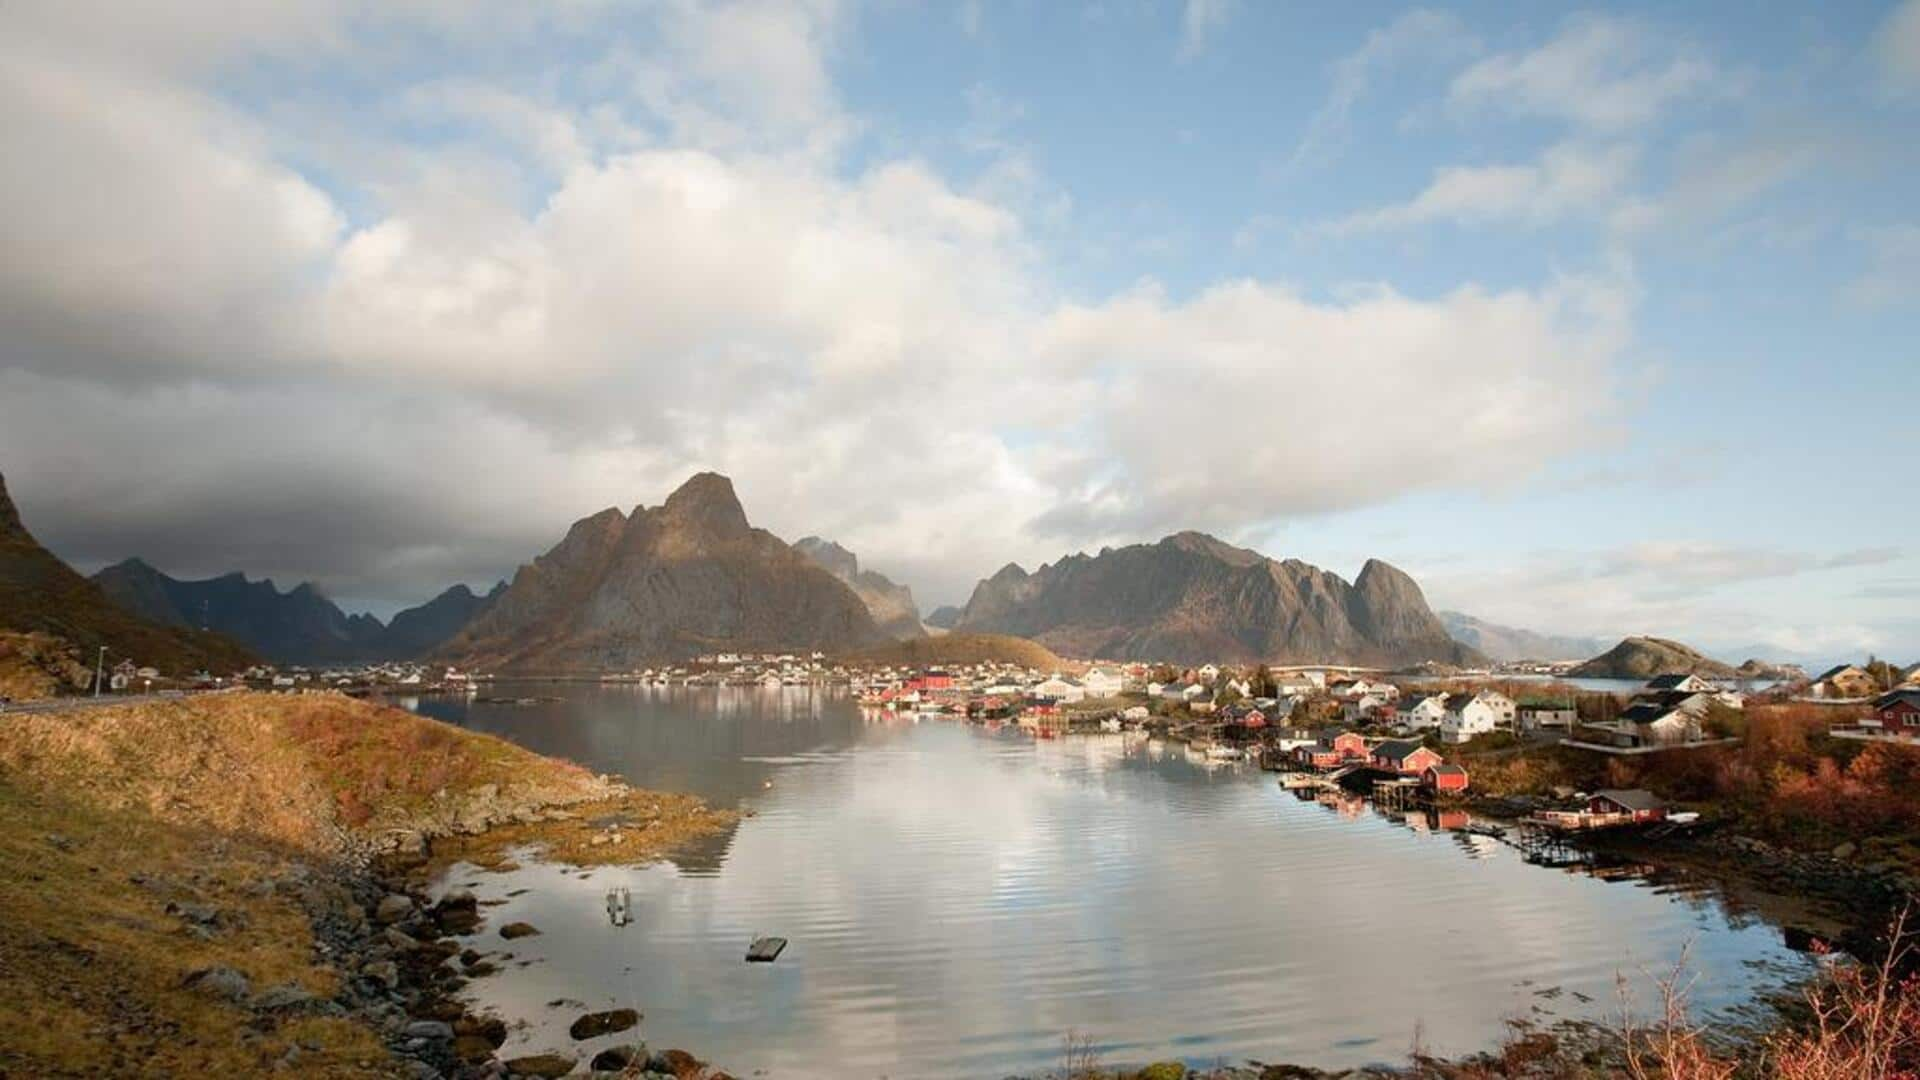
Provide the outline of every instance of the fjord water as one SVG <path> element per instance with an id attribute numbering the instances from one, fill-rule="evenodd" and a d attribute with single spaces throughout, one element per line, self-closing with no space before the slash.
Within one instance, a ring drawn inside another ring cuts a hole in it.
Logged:
<path id="1" fill-rule="evenodd" d="M 1698 1006 L 1724 1012 L 1806 969 L 1772 926 L 1734 914 L 1706 890 L 1538 868 L 1495 840 L 1301 800 L 1255 769 L 1208 767 L 1177 746 L 1116 735 L 1041 741 L 955 722 L 865 713 L 842 693 L 804 688 L 701 689 L 541 684 L 496 688 L 493 693 L 559 696 L 560 702 L 509 707 L 428 698 L 421 711 L 658 788 L 687 791 L 751 813 L 730 833 L 672 863 L 576 873 L 531 861 L 504 874 L 457 868 L 450 878 L 492 901 L 490 924 L 528 920 L 543 934 L 506 944 L 483 930 L 478 946 L 513 952 L 502 973 L 470 984 L 472 997 L 528 1024 L 515 1032 L 509 1051 L 570 1048 L 566 1026 L 583 1008 L 638 1007 L 651 1045 L 685 1047 L 741 1076 L 1034 1076 L 1058 1068 L 1069 1031 L 1092 1038 L 1106 1062 L 1258 1060 L 1336 1066 L 1403 1059 L 1417 1032 L 1431 1052 L 1461 1054 L 1497 1043 L 1510 1017 L 1599 1016 L 1617 1009 L 1616 975 L 1652 994 L 1648 977 L 1688 952 Z M 745 965 L 743 950 L 761 932 L 792 940 L 777 964 Z M 604 894 L 629 889 L 633 924 L 610 926 Z"/>

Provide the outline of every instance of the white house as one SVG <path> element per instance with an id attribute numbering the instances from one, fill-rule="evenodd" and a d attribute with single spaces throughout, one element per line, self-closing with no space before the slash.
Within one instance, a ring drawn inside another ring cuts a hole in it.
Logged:
<path id="1" fill-rule="evenodd" d="M 1656 693 L 1669 692 L 1700 693 L 1710 693 L 1716 690 L 1715 685 L 1697 675 L 1698 674 L 1673 674 L 1657 676 L 1648 682 L 1644 688 L 1644 692 Z"/>
<path id="2" fill-rule="evenodd" d="M 1109 697 L 1119 695 L 1125 688 L 1125 678 L 1121 673 L 1098 667 L 1089 669 L 1081 678 L 1080 682 L 1088 696 L 1099 697 Z"/>
<path id="3" fill-rule="evenodd" d="M 1344 703 L 1342 707 L 1343 720 L 1350 724 L 1372 717 L 1389 703 L 1385 696 L 1375 693 L 1370 693 L 1358 696 Z"/>
<path id="4" fill-rule="evenodd" d="M 1473 695 L 1454 695 L 1449 698 L 1447 710 L 1440 724 L 1443 738 L 1450 742 L 1465 742 L 1477 735 L 1491 732 L 1502 726 L 1512 727 L 1517 711 L 1514 701 L 1496 691 L 1483 690 Z"/>
<path id="5" fill-rule="evenodd" d="M 1382 681 L 1372 681 L 1360 679 L 1344 688 L 1344 694 L 1356 698 L 1374 695 L 1388 701 L 1396 700 L 1400 694 L 1399 688 L 1393 684 Z"/>
<path id="6" fill-rule="evenodd" d="M 1086 697 L 1086 690 L 1081 683 L 1056 674 L 1034 686 L 1031 691 L 1033 696 L 1061 703 L 1071 704 L 1081 702 Z"/>
<path id="7" fill-rule="evenodd" d="M 1446 694 L 1429 694 L 1419 696 L 1400 712 L 1401 722 L 1410 728 L 1432 728 L 1440 726 L 1447 713 Z"/>
<path id="8" fill-rule="evenodd" d="M 1217 679 L 1220 673 L 1220 669 L 1212 663 L 1208 663 L 1200 668 L 1196 673 L 1199 679 L 1204 682 L 1211 683 Z"/>

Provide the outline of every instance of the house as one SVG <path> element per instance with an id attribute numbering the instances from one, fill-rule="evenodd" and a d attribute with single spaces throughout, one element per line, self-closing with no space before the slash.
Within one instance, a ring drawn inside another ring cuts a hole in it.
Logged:
<path id="1" fill-rule="evenodd" d="M 1873 678 L 1863 669 L 1855 665 L 1843 664 L 1825 671 L 1813 681 L 1810 691 L 1814 697 L 1851 699 L 1870 696 L 1876 688 Z"/>
<path id="2" fill-rule="evenodd" d="M 1384 696 L 1377 694 L 1366 694 L 1342 704 L 1342 719 L 1348 723 L 1354 723 L 1373 718 L 1381 712 L 1390 708 L 1388 700 Z"/>
<path id="3" fill-rule="evenodd" d="M 1572 706 L 1531 704 L 1520 706 L 1518 710 L 1519 730 L 1526 732 L 1555 728 L 1570 730 L 1577 722 L 1577 712 Z"/>
<path id="4" fill-rule="evenodd" d="M 1399 710 L 1400 719 L 1407 727 L 1415 729 L 1439 727 L 1446 714 L 1446 694 L 1427 694 L 1418 696 L 1410 703 Z"/>
<path id="5" fill-rule="evenodd" d="M 1196 674 L 1198 679 L 1203 682 L 1211 683 L 1218 679 L 1220 670 L 1215 664 L 1209 663 L 1200 668 Z"/>
<path id="6" fill-rule="evenodd" d="M 1317 768 L 1334 768 L 1345 764 L 1368 760 L 1366 740 L 1356 732 L 1333 730 L 1322 733 L 1313 743 L 1297 748 L 1295 752 L 1296 761 Z"/>
<path id="7" fill-rule="evenodd" d="M 1399 688 L 1392 683 L 1359 679 L 1343 688 L 1343 693 L 1354 698 L 1370 695 L 1375 695 L 1387 700 L 1396 700 L 1400 694 Z"/>
<path id="8" fill-rule="evenodd" d="M 1859 726 L 1864 729 L 1913 738 L 1920 738 L 1920 689 L 1896 689 L 1875 700 L 1871 714 L 1862 718 Z"/>
<path id="9" fill-rule="evenodd" d="M 1276 730 L 1273 745 L 1284 754 L 1290 755 L 1299 748 L 1316 744 L 1319 740 L 1316 732 L 1302 728 Z"/>
<path id="10" fill-rule="evenodd" d="M 1117 696 L 1125 690 L 1126 678 L 1122 673 L 1099 667 L 1092 667 L 1082 677 L 1080 682 L 1088 696 L 1097 697 L 1108 697 Z"/>
<path id="11" fill-rule="evenodd" d="M 1593 793 L 1588 800 L 1587 813 L 1595 815 L 1627 815 L 1635 824 L 1663 820 L 1666 815 L 1666 804 L 1650 792 L 1640 789 L 1608 789 Z"/>
<path id="12" fill-rule="evenodd" d="M 1456 794 L 1465 792 L 1469 785 L 1469 774 L 1463 766 L 1441 763 L 1428 766 L 1421 775 L 1423 784 L 1434 792 L 1444 794 Z"/>
<path id="13" fill-rule="evenodd" d="M 1484 689 L 1469 697 L 1463 694 L 1450 696 L 1440 725 L 1443 737 L 1450 742 L 1465 742 L 1478 735 L 1491 732 L 1502 726 L 1512 727 L 1516 719 L 1517 707 L 1511 699 L 1496 691 Z"/>
<path id="14" fill-rule="evenodd" d="M 1030 692 L 1033 697 L 1047 700 L 1056 703 L 1077 703 L 1085 699 L 1086 693 L 1085 688 L 1078 682 L 1056 674 L 1049 678 L 1035 685 Z"/>
<path id="15" fill-rule="evenodd" d="M 1369 765 L 1377 770 L 1404 776 L 1421 776 L 1427 768 L 1444 763 L 1442 756 L 1415 740 L 1388 740 L 1373 747 L 1369 756 Z"/>
<path id="16" fill-rule="evenodd" d="M 1199 682 L 1193 682 L 1181 687 L 1177 698 L 1191 704 L 1202 699 L 1206 700 L 1211 703 L 1213 695 L 1209 687 Z"/>
<path id="17" fill-rule="evenodd" d="M 111 690 L 125 690 L 130 686 L 136 676 L 137 666 L 130 660 L 122 660 L 111 669 L 108 685 Z"/>
<path id="18" fill-rule="evenodd" d="M 1695 674 L 1688 674 L 1670 674 L 1657 676 L 1649 681 L 1644 688 L 1645 692 L 1658 693 L 1669 692 L 1712 693 L 1716 688 L 1713 684 Z"/>
<path id="19" fill-rule="evenodd" d="M 1599 726 L 1614 732 L 1616 745 L 1627 747 L 1672 745 L 1697 741 L 1703 736 L 1700 720 L 1705 711 L 1692 708 L 1692 700 L 1705 695 L 1680 695 L 1676 697 L 1635 699 L 1611 724 Z"/>
<path id="20" fill-rule="evenodd" d="M 1252 729 L 1264 729 L 1268 723 L 1266 715 L 1260 710 L 1256 708 L 1248 711 L 1238 719 L 1243 726 Z"/>

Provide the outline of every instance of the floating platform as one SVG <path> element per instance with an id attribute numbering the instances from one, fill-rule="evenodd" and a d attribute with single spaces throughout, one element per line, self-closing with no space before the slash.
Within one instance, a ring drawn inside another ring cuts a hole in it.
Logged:
<path id="1" fill-rule="evenodd" d="M 745 958 L 748 963 L 771 963 L 781 954 L 787 944 L 787 938 L 763 936 L 754 939 L 747 950 Z"/>

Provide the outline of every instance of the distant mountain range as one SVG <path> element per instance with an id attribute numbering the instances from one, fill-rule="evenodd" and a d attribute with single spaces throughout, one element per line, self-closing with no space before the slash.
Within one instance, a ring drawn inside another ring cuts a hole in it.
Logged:
<path id="1" fill-rule="evenodd" d="M 942 605 L 926 616 L 923 622 L 927 626 L 942 630 L 951 630 L 957 625 L 964 612 L 961 608 L 951 605 Z"/>
<path id="2" fill-rule="evenodd" d="M 26 528 L 0 476 L 0 631 L 52 634 L 78 650 L 80 659 L 91 666 L 105 646 L 110 664 L 127 659 L 170 675 L 188 675 L 201 670 L 224 675 L 257 663 L 257 657 L 242 644 L 225 635 L 179 626 L 158 625 L 125 609 L 110 599 L 98 584 L 84 577 L 42 546 Z"/>
<path id="3" fill-rule="evenodd" d="M 413 658 L 425 655 L 454 635 L 506 588 L 503 582 L 484 598 L 463 584 L 452 587 L 424 605 L 398 613 L 390 626 L 367 614 L 348 615 L 308 582 L 282 593 L 271 580 L 252 581 L 237 572 L 202 580 L 177 580 L 135 557 L 99 571 L 92 580 L 122 608 L 151 622 L 173 627 L 207 629 L 229 636 L 278 664 L 325 664 Z"/>
<path id="4" fill-rule="evenodd" d="M 957 632 L 1003 633 L 1030 638 L 1068 656 L 1200 662 L 1328 662 L 1392 666 L 1431 662 L 1462 665 L 1484 660 L 1473 648 L 1453 640 L 1410 576 L 1379 560 L 1369 560 L 1352 584 L 1337 575 L 1296 560 L 1278 561 L 1197 532 L 1183 532 L 1153 543 L 1072 555 L 1030 573 L 1012 564 L 979 583 L 953 628 Z"/>
<path id="5" fill-rule="evenodd" d="M 1456 640 L 1473 648 L 1494 662 L 1507 662 L 1525 660 L 1550 661 L 1584 660 L 1595 656 L 1606 648 L 1605 642 L 1598 638 L 1555 635 L 1504 626 L 1458 612 L 1443 610 L 1437 614 L 1450 635 Z"/>
<path id="6" fill-rule="evenodd" d="M 794 548 L 849 586 L 862 601 L 880 628 L 892 638 L 906 640 L 927 636 L 910 588 L 895 583 L 883 575 L 870 570 L 862 570 L 855 554 L 836 543 L 810 535 L 794 543 Z"/>
<path id="7" fill-rule="evenodd" d="M 555 548 L 519 569 L 504 595 L 443 648 L 440 655 L 459 662 L 499 669 L 546 670 L 603 670 L 718 651 L 846 651 L 881 644 L 890 639 L 855 591 L 832 572 L 771 533 L 751 526 L 728 478 L 704 472 L 687 481 L 657 508 L 637 507 L 628 515 L 613 507 L 576 522 Z"/>

